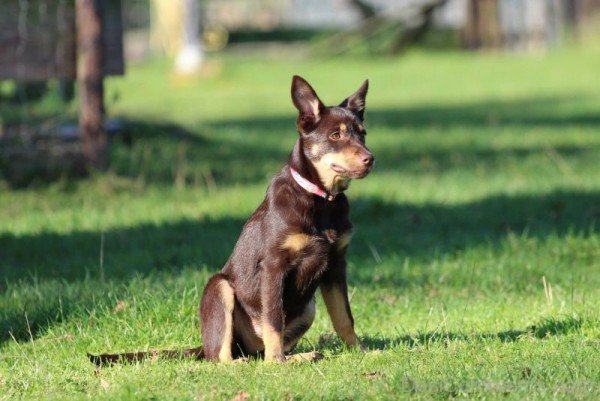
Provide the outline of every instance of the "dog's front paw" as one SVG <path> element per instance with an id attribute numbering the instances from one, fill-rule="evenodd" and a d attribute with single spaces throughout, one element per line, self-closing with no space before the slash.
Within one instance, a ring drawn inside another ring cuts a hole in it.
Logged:
<path id="1" fill-rule="evenodd" d="M 347 346 L 351 348 L 360 350 L 362 352 L 366 352 L 367 350 L 366 346 L 363 344 L 355 334 L 352 335 L 348 337 L 344 338 L 343 339 L 343 340 Z"/>

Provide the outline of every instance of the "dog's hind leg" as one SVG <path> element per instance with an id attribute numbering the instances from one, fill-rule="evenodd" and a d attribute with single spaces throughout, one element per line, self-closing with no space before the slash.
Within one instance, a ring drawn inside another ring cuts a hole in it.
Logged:
<path id="1" fill-rule="evenodd" d="M 217 274 L 210 279 L 205 288 L 200 307 L 201 331 L 205 358 L 209 360 L 223 362 L 230 362 L 233 358 L 232 352 L 233 336 L 233 314 L 235 303 L 235 292 L 224 274 Z"/>

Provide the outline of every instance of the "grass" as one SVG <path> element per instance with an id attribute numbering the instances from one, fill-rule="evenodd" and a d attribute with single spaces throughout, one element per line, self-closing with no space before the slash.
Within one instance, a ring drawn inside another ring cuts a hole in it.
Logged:
<path id="1" fill-rule="evenodd" d="M 232 399 L 397 399 L 401 398 L 552 399 L 597 399 L 600 394 L 600 140 L 600 82 L 597 78 L 600 52 L 593 49 L 570 49 L 539 56 L 412 52 L 400 59 L 266 60 L 226 56 L 210 61 L 216 76 L 184 82 L 170 76 L 165 61 L 131 68 L 126 77 L 107 80 L 108 113 L 126 120 L 134 139 L 131 149 L 116 139 L 112 146 L 110 171 L 83 181 L 62 180 L 13 191 L 3 184 L 0 201 L 0 399 Z M 379 161 L 371 177 L 353 183 L 349 191 L 356 234 L 349 253 L 350 286 L 357 331 L 371 351 L 363 354 L 344 348 L 335 337 L 320 298 L 315 323 L 299 345 L 299 351 L 319 349 L 327 358 L 315 364 L 271 365 L 258 361 L 228 366 L 184 360 L 157 361 L 97 370 L 86 360 L 85 353 L 187 346 L 199 344 L 197 305 L 205 282 L 225 261 L 245 220 L 262 198 L 270 178 L 283 163 L 295 139 L 289 85 L 294 72 L 306 76 L 327 103 L 339 102 L 369 76 L 372 88 L 367 101 L 368 143 Z M 27 111 L 35 118 L 54 108 L 43 102 Z M 5 121 L 15 111 L 4 107 Z"/>

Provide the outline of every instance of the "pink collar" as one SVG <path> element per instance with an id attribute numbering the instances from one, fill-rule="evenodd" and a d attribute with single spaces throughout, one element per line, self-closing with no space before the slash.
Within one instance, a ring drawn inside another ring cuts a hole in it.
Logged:
<path id="1" fill-rule="evenodd" d="M 290 166 L 290 170 L 293 178 L 299 185 L 307 191 L 314 194 L 319 196 L 329 201 L 333 201 L 335 199 L 335 195 L 331 195 L 326 192 L 311 182 L 300 175 L 295 169 Z"/>

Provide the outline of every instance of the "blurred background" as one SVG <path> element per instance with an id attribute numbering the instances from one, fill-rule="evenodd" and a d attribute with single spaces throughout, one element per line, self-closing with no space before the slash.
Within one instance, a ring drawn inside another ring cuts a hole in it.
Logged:
<path id="1" fill-rule="evenodd" d="M 258 98 L 251 100 L 244 106 L 250 114 L 270 115 L 291 107 L 282 100 L 286 90 L 287 74 L 306 70 L 317 72 L 343 68 L 345 60 L 396 64 L 411 52 L 425 54 L 470 53 L 528 55 L 543 55 L 561 48 L 595 46 L 598 40 L 600 0 L 255 0 L 183 0 L 171 1 L 149 0 L 78 2 L 78 12 L 72 0 L 10 0 L 2 3 L 0 11 L 0 163 L 3 182 L 10 187 L 26 186 L 32 183 L 53 181 L 61 177 L 85 175 L 90 169 L 122 171 L 120 152 L 136 154 L 135 140 L 149 131 L 138 127 L 152 113 L 152 120 L 179 124 L 181 130 L 189 122 L 226 121 L 241 110 L 213 109 L 201 101 L 196 112 L 173 118 L 168 115 L 182 111 L 178 106 L 155 115 L 151 109 L 171 92 L 196 87 L 198 93 L 216 91 L 220 97 L 228 90 L 242 96 L 241 86 L 251 83 Z M 231 72 L 236 69 L 260 70 L 263 65 L 266 72 L 247 81 Z M 285 65 L 283 80 L 268 73 L 267 61 Z M 261 92 L 276 86 L 278 95 L 271 104 Z M 371 72 L 366 65 L 354 82 L 348 82 L 346 91 Z M 205 179 L 187 177 L 187 173 L 177 172 L 176 183 Z M 183 96 L 176 96 L 178 102 L 196 102 L 200 100 Z M 77 85 L 78 76 L 79 82 L 90 81 L 88 91 Z M 120 145 L 108 146 L 119 140 L 128 146 L 127 150 Z M 219 168 L 207 165 L 203 170 L 207 172 Z M 100 25 L 94 30 L 94 16 Z M 177 160 L 177 151 L 168 159 Z M 156 89 L 157 81 L 165 85 Z"/>

